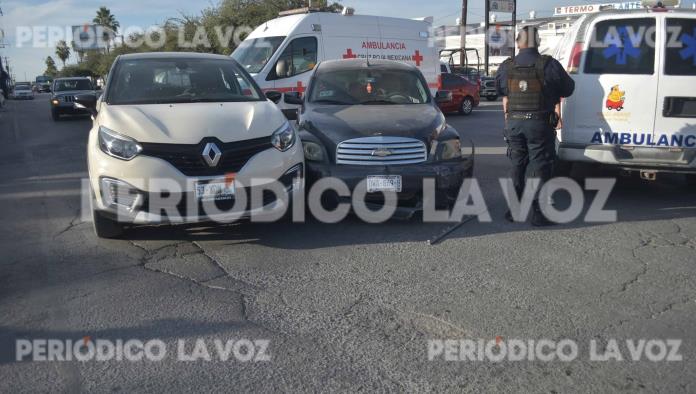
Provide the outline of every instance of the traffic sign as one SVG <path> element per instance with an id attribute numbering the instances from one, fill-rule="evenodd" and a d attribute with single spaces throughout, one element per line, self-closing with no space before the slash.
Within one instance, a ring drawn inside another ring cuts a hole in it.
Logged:
<path id="1" fill-rule="evenodd" d="M 490 12 L 500 12 L 513 13 L 515 10 L 515 0 L 489 0 Z"/>

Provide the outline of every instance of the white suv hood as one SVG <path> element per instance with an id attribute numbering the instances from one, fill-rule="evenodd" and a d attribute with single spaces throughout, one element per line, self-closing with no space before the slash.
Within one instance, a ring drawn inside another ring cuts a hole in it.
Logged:
<path id="1" fill-rule="evenodd" d="M 187 144 L 196 144 L 206 137 L 215 137 L 224 142 L 231 142 L 269 136 L 287 121 L 281 112 L 271 101 L 257 102 L 199 103 L 141 105 L 110 105 L 102 103 L 98 117 L 98 124 L 141 142 Z"/>

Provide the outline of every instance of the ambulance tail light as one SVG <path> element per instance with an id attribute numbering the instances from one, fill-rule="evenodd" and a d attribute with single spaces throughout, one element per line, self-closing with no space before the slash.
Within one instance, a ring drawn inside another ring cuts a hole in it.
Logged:
<path id="1" fill-rule="evenodd" d="M 584 43 L 580 42 L 576 42 L 572 50 L 568 66 L 568 72 L 571 74 L 577 74 L 579 70 L 582 56 Z"/>

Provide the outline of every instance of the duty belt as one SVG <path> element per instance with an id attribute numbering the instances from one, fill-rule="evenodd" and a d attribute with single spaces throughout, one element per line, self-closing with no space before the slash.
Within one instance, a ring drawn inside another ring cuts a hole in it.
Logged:
<path id="1" fill-rule="evenodd" d="M 509 116 L 510 119 L 521 120 L 545 120 L 549 119 L 549 113 L 510 113 Z"/>

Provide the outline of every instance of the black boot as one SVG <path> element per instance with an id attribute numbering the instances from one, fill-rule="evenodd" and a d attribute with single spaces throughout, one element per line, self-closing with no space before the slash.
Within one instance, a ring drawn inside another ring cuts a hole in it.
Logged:
<path id="1" fill-rule="evenodd" d="M 540 209 L 538 201 L 535 201 L 533 205 L 533 211 L 532 218 L 531 222 L 532 226 L 539 227 L 544 227 L 553 226 L 557 224 L 546 217 Z"/>

